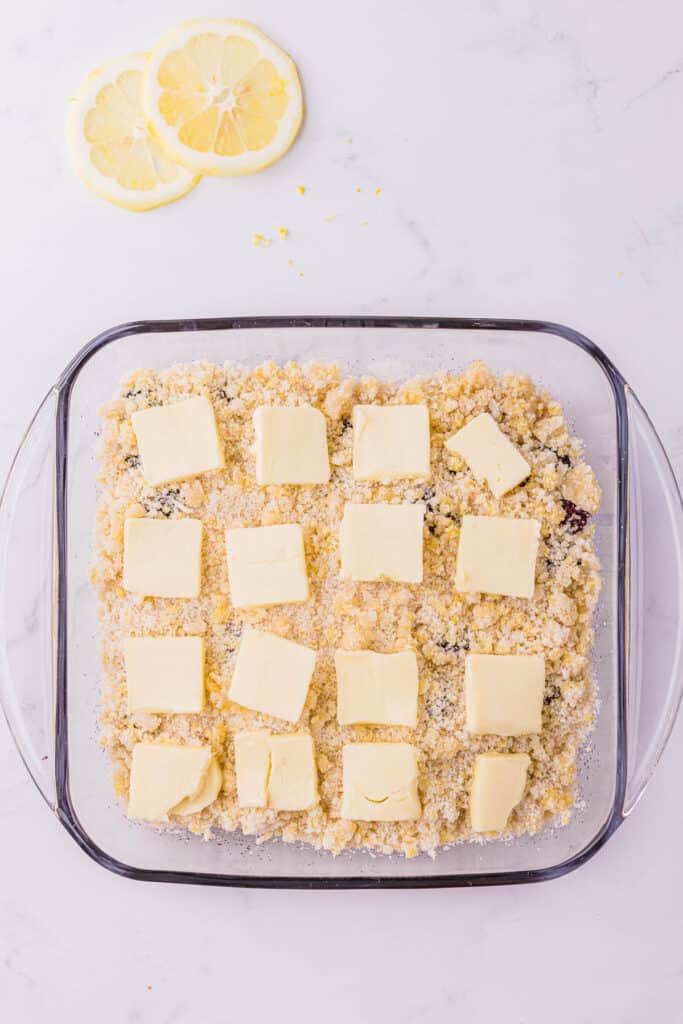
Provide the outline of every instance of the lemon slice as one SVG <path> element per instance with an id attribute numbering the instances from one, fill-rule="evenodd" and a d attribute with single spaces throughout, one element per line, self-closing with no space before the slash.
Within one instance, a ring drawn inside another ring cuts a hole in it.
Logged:
<path id="1" fill-rule="evenodd" d="M 173 162 L 158 141 L 152 137 L 146 124 L 141 98 L 143 71 L 147 58 L 147 54 L 136 54 L 110 63 L 92 72 L 84 84 L 70 111 L 68 134 L 77 169 L 86 186 L 100 197 L 131 210 L 142 211 L 168 203 L 186 194 L 198 181 L 198 176 Z"/>
<path id="2" fill-rule="evenodd" d="M 259 171 L 279 158 L 288 150 L 299 130 L 303 112 L 303 100 L 296 66 L 284 52 L 254 27 L 242 21 L 209 19 L 185 22 L 166 36 L 152 53 L 145 70 L 143 100 L 149 124 L 153 132 L 174 159 L 197 174 L 240 175 Z"/>

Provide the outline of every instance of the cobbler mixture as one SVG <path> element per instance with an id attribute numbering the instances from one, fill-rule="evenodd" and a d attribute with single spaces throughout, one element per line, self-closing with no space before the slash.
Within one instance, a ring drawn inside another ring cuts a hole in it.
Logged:
<path id="1" fill-rule="evenodd" d="M 590 516 L 598 509 L 601 489 L 583 457 L 581 441 L 570 436 L 560 404 L 520 374 L 496 377 L 480 362 L 460 374 L 441 374 L 400 384 L 344 376 L 333 364 L 266 364 L 252 370 L 200 362 L 159 371 L 137 370 L 123 381 L 119 396 L 103 408 L 100 488 L 93 581 L 99 592 L 103 651 L 102 742 L 113 759 L 115 793 L 126 799 L 132 748 L 137 742 L 162 739 L 210 745 L 224 769 L 224 787 L 215 803 L 182 823 L 208 838 L 214 830 L 241 830 L 262 840 L 275 836 L 337 852 L 353 846 L 412 855 L 476 837 L 469 828 L 469 791 L 475 755 L 489 750 L 528 753 L 531 759 L 526 796 L 510 817 L 506 836 L 537 832 L 551 822 L 567 823 L 573 807 L 578 749 L 594 722 L 595 698 L 591 666 L 592 617 L 601 584 Z M 338 532 L 345 501 L 426 502 L 423 584 L 359 583 L 340 579 Z M 226 467 L 180 484 L 152 488 L 142 480 L 131 412 L 193 395 L 209 396 L 225 443 Z M 541 735 L 508 738 L 470 736 L 464 729 L 464 661 L 466 652 L 544 654 L 546 684 Z M 234 732 L 257 728 L 278 732 L 310 730 L 316 745 L 320 805 L 302 813 L 238 807 L 231 737 Z M 234 611 L 230 602 L 224 538 L 225 528 L 300 522 L 304 531 L 310 598 L 307 603 Z M 456 593 L 453 582 L 462 514 L 532 517 L 542 523 L 534 599 Z M 206 638 L 206 711 L 196 715 L 128 715 L 121 641 L 127 635 L 192 635 Z M 137 597 L 121 588 L 125 517 L 200 517 L 204 525 L 202 595 L 196 600 Z M 316 667 L 302 719 L 294 726 L 229 703 L 227 694 L 242 629 L 246 625 L 269 630 L 318 650 Z M 391 652 L 409 647 L 416 649 L 420 676 L 418 728 L 337 725 L 334 653 L 337 648 Z M 404 740 L 419 748 L 421 819 L 391 823 L 352 822 L 340 819 L 342 744 L 360 740 Z M 353 480 L 351 408 L 357 403 L 427 403 L 431 419 L 431 480 L 383 484 Z M 305 404 L 318 407 L 326 414 L 332 474 L 328 485 L 258 487 L 255 478 L 252 414 L 260 404 Z M 475 479 L 461 458 L 445 450 L 445 440 L 482 410 L 490 413 L 533 468 L 529 479 L 498 501 Z"/>

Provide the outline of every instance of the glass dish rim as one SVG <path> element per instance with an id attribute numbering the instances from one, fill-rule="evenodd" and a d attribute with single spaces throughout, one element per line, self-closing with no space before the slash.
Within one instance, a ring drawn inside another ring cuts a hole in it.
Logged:
<path id="1" fill-rule="evenodd" d="M 592 340 L 570 327 L 550 321 L 507 318 L 416 316 L 316 316 L 227 317 L 133 321 L 110 327 L 82 347 L 61 374 L 57 384 L 56 464 L 55 468 L 56 646 L 55 747 L 56 815 L 80 848 L 98 864 L 121 876 L 138 880 L 237 887 L 309 890 L 438 888 L 520 884 L 554 879 L 573 871 L 595 856 L 624 820 L 622 813 L 627 777 L 627 663 L 628 581 L 626 572 L 628 540 L 628 464 L 629 444 L 626 381 L 608 357 Z M 612 807 L 603 826 L 582 849 L 561 863 L 537 869 L 476 873 L 370 877 L 353 875 L 308 877 L 303 875 L 278 876 L 226 874 L 135 867 L 111 856 L 93 841 L 81 824 L 71 799 L 69 780 L 67 692 L 67 584 L 66 563 L 68 436 L 70 397 L 74 383 L 86 363 L 102 348 L 127 336 L 136 334 L 263 329 L 330 328 L 431 329 L 541 333 L 559 337 L 581 349 L 599 365 L 608 380 L 615 402 L 617 443 L 617 733 L 615 794 Z"/>

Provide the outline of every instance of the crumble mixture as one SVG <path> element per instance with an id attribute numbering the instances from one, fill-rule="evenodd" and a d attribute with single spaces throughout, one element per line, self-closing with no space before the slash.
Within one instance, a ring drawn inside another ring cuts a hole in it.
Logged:
<path id="1" fill-rule="evenodd" d="M 99 593 L 103 651 L 102 743 L 113 759 L 115 793 L 126 799 L 132 748 L 137 742 L 162 739 L 210 745 L 224 769 L 224 788 L 213 805 L 180 823 L 209 838 L 213 829 L 236 830 L 265 839 L 276 836 L 337 852 L 353 846 L 412 855 L 463 840 L 481 840 L 469 827 L 469 791 L 475 756 L 486 751 L 527 752 L 531 759 L 527 794 L 511 815 L 505 836 L 535 833 L 551 822 L 566 824 L 574 804 L 577 752 L 594 721 L 595 697 L 591 666 L 592 616 L 601 586 L 590 515 L 599 508 L 600 490 L 592 470 L 583 460 L 581 442 L 570 435 L 559 403 L 519 373 L 496 377 L 479 361 L 459 375 L 444 373 L 399 384 L 344 376 L 334 364 L 265 364 L 252 370 L 200 362 L 156 372 L 138 369 L 123 381 L 119 397 L 104 406 L 96 548 L 92 579 Z M 423 584 L 361 583 L 340 579 L 338 533 L 345 501 L 426 502 Z M 226 452 L 226 468 L 171 486 L 149 487 L 143 482 L 131 419 L 134 410 L 205 394 L 213 404 Z M 466 652 L 544 654 L 547 674 L 541 734 L 511 738 L 470 736 L 464 729 L 464 660 Z M 321 803 L 305 813 L 238 807 L 231 736 L 256 727 L 282 733 L 310 729 L 316 748 Z M 262 609 L 231 608 L 224 542 L 225 528 L 299 522 L 303 526 L 310 591 L 309 602 Z M 534 599 L 456 593 L 454 579 L 461 516 L 466 513 L 536 518 L 542 524 Z M 122 590 L 123 524 L 129 516 L 201 518 L 204 527 L 202 595 L 197 600 L 140 597 Z M 206 647 L 206 707 L 197 715 L 128 714 L 121 641 L 128 635 L 203 635 Z M 391 652 L 410 647 L 417 651 L 420 679 L 418 728 L 337 725 L 334 650 L 338 648 Z M 226 698 L 243 626 L 267 629 L 318 650 L 316 666 L 302 718 L 295 726 L 234 705 Z M 422 813 L 420 820 L 390 823 L 357 823 L 340 819 L 342 744 L 354 740 L 403 740 L 417 745 Z M 356 403 L 427 403 L 430 412 L 432 478 L 427 481 L 365 482 L 352 479 L 352 408 Z M 255 478 L 252 414 L 260 404 L 303 404 L 316 406 L 326 414 L 332 475 L 328 485 L 258 487 Z M 530 478 L 498 501 L 477 481 L 460 457 L 445 450 L 444 441 L 479 412 L 490 413 L 532 466 Z"/>

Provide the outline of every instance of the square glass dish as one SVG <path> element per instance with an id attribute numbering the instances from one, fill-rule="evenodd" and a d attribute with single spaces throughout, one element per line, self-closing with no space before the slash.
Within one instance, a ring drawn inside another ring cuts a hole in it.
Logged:
<path id="1" fill-rule="evenodd" d="M 671 730 L 680 700 L 682 682 L 683 508 L 673 473 L 650 421 L 623 377 L 596 345 L 568 327 L 537 321 L 475 319 L 312 317 L 131 323 L 106 331 L 79 351 L 41 405 L 13 463 L 0 505 L 0 693 L 11 730 L 30 773 L 51 808 L 82 849 L 106 868 L 133 878 L 210 884 L 308 888 L 444 886 L 521 882 L 553 878 L 582 864 L 603 845 L 634 807 L 654 769 Z M 96 595 L 88 581 L 97 496 L 98 406 L 112 397 L 122 376 L 140 366 L 158 368 L 199 359 L 253 366 L 267 360 L 336 361 L 345 372 L 398 379 L 445 370 L 460 372 L 474 359 L 482 359 L 495 371 L 527 372 L 561 402 L 573 432 L 585 441 L 587 456 L 603 489 L 603 506 L 594 520 L 604 583 L 597 613 L 594 657 L 600 704 L 596 727 L 580 760 L 577 807 L 569 825 L 515 840 L 462 844 L 411 859 L 353 851 L 338 855 L 273 840 L 262 845 L 240 833 L 222 834 L 210 843 L 183 832 L 160 832 L 128 821 L 112 790 L 110 763 L 98 744 L 100 664 Z"/>

